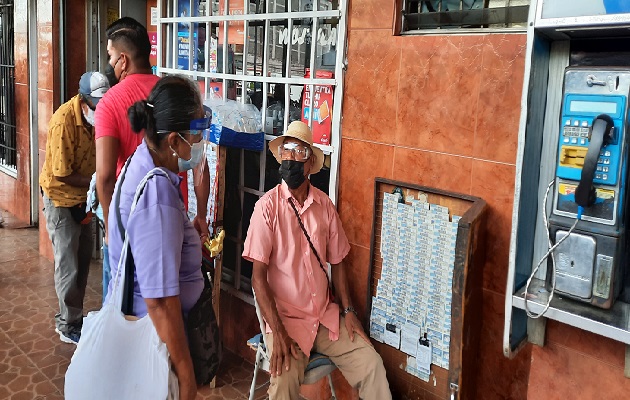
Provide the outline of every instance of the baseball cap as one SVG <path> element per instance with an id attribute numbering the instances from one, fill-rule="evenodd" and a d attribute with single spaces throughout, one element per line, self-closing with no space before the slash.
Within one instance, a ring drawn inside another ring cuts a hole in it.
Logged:
<path id="1" fill-rule="evenodd" d="M 80 79 L 79 86 L 79 93 L 92 102 L 94 107 L 104 95 L 110 87 L 108 80 L 104 75 L 96 71 L 91 71 L 83 74 Z"/>

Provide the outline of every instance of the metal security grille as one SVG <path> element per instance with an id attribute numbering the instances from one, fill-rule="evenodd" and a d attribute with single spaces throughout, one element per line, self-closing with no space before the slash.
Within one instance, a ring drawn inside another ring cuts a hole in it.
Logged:
<path id="1" fill-rule="evenodd" d="M 530 0 L 404 0 L 402 24 L 402 32 L 409 31 L 433 29 L 453 29 L 470 28 L 474 29 L 485 28 L 524 28 L 527 22 Z"/>
<path id="2" fill-rule="evenodd" d="M 292 121 L 302 119 L 314 128 L 329 124 L 325 134 L 329 140 L 316 144 L 326 155 L 325 166 L 320 173 L 311 176 L 311 183 L 325 192 L 336 202 L 341 126 L 346 26 L 348 0 L 158 0 L 157 38 L 155 48 L 158 75 L 175 74 L 187 76 L 196 81 L 206 98 L 219 97 L 253 105 L 260 111 L 266 142 L 281 135 Z M 250 299 L 252 264 L 240 256 L 256 200 L 280 181 L 277 162 L 268 150 L 259 152 L 228 148 L 225 171 L 225 192 L 223 226 L 226 233 L 223 254 L 223 287 L 245 300 Z"/>
<path id="3" fill-rule="evenodd" d="M 14 55 L 14 14 L 13 1 L 5 0 L 0 0 L 0 167 L 11 172 L 17 172 L 16 137 L 15 112 L 14 101 L 15 93 L 14 88 L 15 78 Z"/>

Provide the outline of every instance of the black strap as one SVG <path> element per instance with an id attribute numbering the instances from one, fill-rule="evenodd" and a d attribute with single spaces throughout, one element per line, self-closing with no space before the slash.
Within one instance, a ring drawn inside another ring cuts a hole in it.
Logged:
<path id="1" fill-rule="evenodd" d="M 575 192 L 575 201 L 579 206 L 588 207 L 595 203 L 596 197 L 596 192 L 593 183 L 595 172 L 602 147 L 610 141 L 614 124 L 612 118 L 606 114 L 602 114 L 595 118 L 592 125 L 592 131 L 587 152 L 581 174 L 580 182 Z"/>
<path id="2" fill-rule="evenodd" d="M 298 220 L 299 225 L 307 239 L 308 242 L 311 249 L 315 255 L 319 263 L 320 268 L 321 268 L 325 275 L 328 283 L 329 290 L 331 290 L 331 284 L 328 275 L 328 273 L 321 260 L 319 255 L 312 242 L 309 235 L 306 230 L 300 217 L 292 198 L 289 198 L 289 202 Z M 332 296 L 332 291 L 331 294 Z"/>
<path id="3" fill-rule="evenodd" d="M 135 265 L 130 245 L 128 242 L 125 270 L 125 284 L 123 288 L 123 298 L 121 310 L 125 315 L 133 315 L 134 285 Z M 120 199 L 122 188 L 126 173 L 127 168 L 133 155 L 133 153 L 126 162 L 121 172 L 120 179 L 116 193 L 115 200 L 115 206 L 118 229 L 121 236 L 122 243 L 124 243 L 125 231 L 122 222 L 120 210 Z"/>

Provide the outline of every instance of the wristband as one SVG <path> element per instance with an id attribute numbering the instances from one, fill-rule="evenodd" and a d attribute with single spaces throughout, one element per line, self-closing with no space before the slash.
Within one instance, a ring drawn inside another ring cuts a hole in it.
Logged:
<path id="1" fill-rule="evenodd" d="M 345 316 L 349 313 L 351 312 L 355 314 L 356 317 L 357 313 L 353 306 L 349 306 L 342 311 L 342 315 Z"/>

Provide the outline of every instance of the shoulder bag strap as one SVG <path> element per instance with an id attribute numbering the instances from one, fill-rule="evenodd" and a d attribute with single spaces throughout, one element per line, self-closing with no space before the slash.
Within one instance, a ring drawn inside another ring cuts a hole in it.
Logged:
<path id="1" fill-rule="evenodd" d="M 306 230 L 304 225 L 300 217 L 292 198 L 289 198 L 288 201 L 292 208 L 298 220 L 299 225 L 307 240 L 311 249 L 315 255 L 318 261 L 320 267 L 324 273 L 327 279 L 329 291 L 330 291 L 331 299 L 333 298 L 332 295 L 331 282 L 328 276 L 327 270 L 324 266 L 322 261 L 318 253 L 313 244 L 309 235 Z"/>
<path id="2" fill-rule="evenodd" d="M 134 270 L 135 266 L 131 257 L 131 248 L 129 242 L 128 232 L 125 231 L 122 250 L 117 273 L 114 279 L 114 290 L 118 289 L 118 280 L 121 274 L 120 268 L 124 268 L 124 286 L 122 295 L 117 298 L 121 305 L 121 310 L 125 315 L 129 315 L 133 314 L 133 299 L 134 277 Z M 162 168 L 155 168 L 149 171 L 137 186 L 135 195 L 131 207 L 129 215 L 131 217 L 136 207 L 137 203 L 145 188 L 147 181 L 155 176 L 163 176 L 173 183 L 167 173 Z M 127 303 L 125 303 L 125 297 L 127 297 Z"/>
<path id="3" fill-rule="evenodd" d="M 127 256 L 125 262 L 125 274 L 122 305 L 121 310 L 125 315 L 133 315 L 134 279 L 135 265 L 130 247 L 127 241 Z M 127 159 L 123 168 L 122 168 L 115 197 L 115 207 L 117 223 L 122 242 L 125 243 L 125 236 L 126 232 L 122 223 L 120 208 L 120 200 L 122 188 L 128 166 L 135 152 Z"/>

